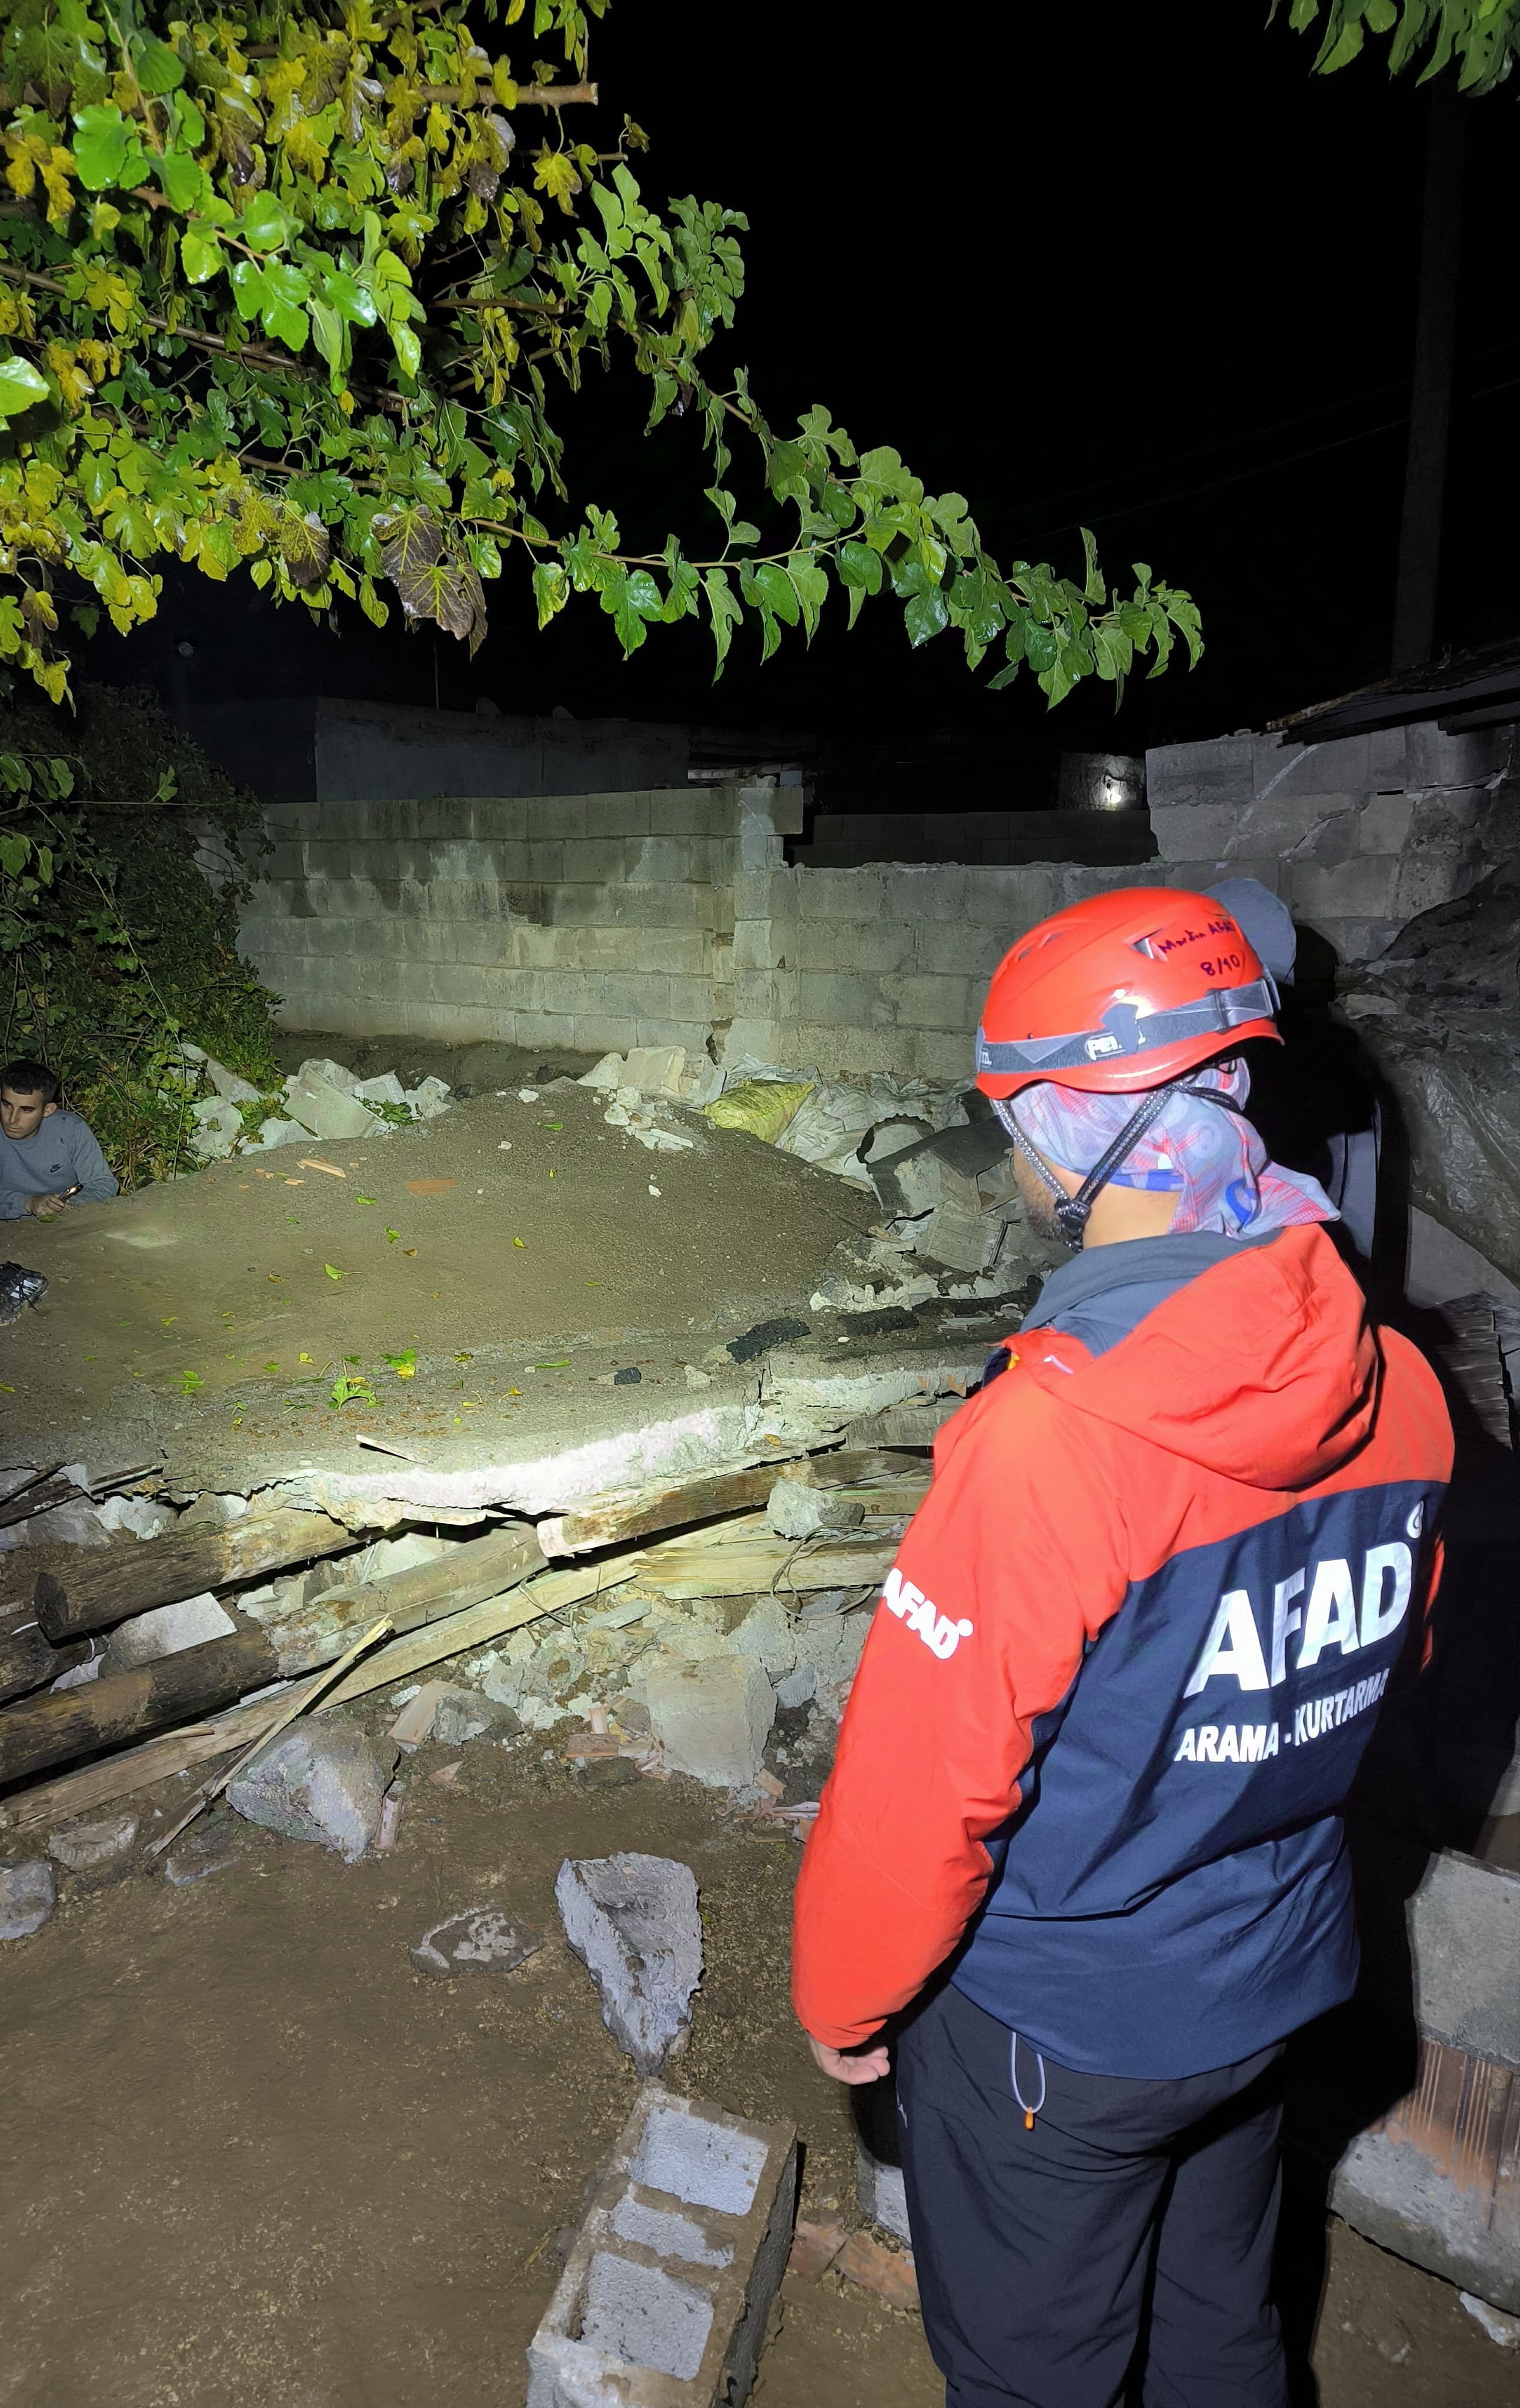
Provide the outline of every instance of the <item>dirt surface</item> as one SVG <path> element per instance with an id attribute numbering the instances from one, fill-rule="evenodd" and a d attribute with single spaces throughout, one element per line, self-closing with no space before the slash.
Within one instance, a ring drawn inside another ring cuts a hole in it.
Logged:
<path id="1" fill-rule="evenodd" d="M 556 2280 L 561 2243 L 632 2100 L 635 2077 L 602 2026 L 590 1980 L 560 1939 L 551 1886 L 563 1856 L 641 1848 L 689 1861 L 700 1883 L 708 1970 L 689 2043 L 666 2078 L 741 2114 L 796 2119 L 806 2143 L 804 2213 L 853 2212 L 852 2140 L 844 2097 L 811 2068 L 786 2009 L 787 1914 L 797 1851 L 724 1820 L 713 1799 L 681 1782 L 595 1788 L 545 1757 L 541 1736 L 509 1750 L 475 1744 L 452 1786 L 422 1777 L 456 1758 L 435 1746 L 418 1752 L 396 1853 L 347 1867 L 317 1849 L 237 1825 L 236 1863 L 190 1888 L 173 1889 L 138 1858 L 118 1876 L 69 1876 L 51 1924 L 3 1951 L 7 2172 L 0 2230 L 9 2304 L 0 2396 L 11 2408 L 413 2408 L 524 2400 L 523 2349 Z M 1335 2228 L 1314 2353 L 1321 2408 L 1500 2408 L 1520 2397 L 1520 2361 L 1486 2340 L 1449 2288 Z M 829 2275 L 787 2281 L 755 2398 L 767 2408 L 934 2408 L 942 2397 L 915 2316 Z M 540 1929 L 544 1944 L 515 1974 L 438 1980 L 414 1971 L 409 1946 L 450 1911 L 488 1901 Z M 183 1783 L 138 1799 L 145 1829 L 183 1805 Z M 394 1709 L 352 1712 L 378 1733 Z"/>
<path id="2" fill-rule="evenodd" d="M 602 1121 L 605 1097 L 562 1082 L 524 1105 L 515 1087 L 476 1094 L 433 1123 L 356 1144 L 311 1142 L 232 1161 L 13 1233 L 17 1251 L 51 1283 L 44 1303 L 1 1335 L 0 1449 L 32 1446 L 50 1433 L 101 1433 L 139 1418 L 171 1448 L 194 1427 L 224 1441 L 228 1457 L 343 1440 L 337 1413 L 380 1436 L 478 1437 L 484 1422 L 521 1414 L 534 1379 L 574 1383 L 639 1360 L 639 1340 L 660 1332 L 694 1360 L 738 1328 L 806 1304 L 838 1242 L 876 1217 L 875 1200 L 834 1177 L 685 1112 L 671 1123 L 695 1140 L 691 1152 L 656 1154 Z M 372 1386 L 342 1408 L 330 1404 L 335 1380 L 362 1375 Z M 582 1344 L 607 1354 L 591 1366 L 558 1359 Z M 416 1362 L 405 1380 L 385 1356 Z"/>

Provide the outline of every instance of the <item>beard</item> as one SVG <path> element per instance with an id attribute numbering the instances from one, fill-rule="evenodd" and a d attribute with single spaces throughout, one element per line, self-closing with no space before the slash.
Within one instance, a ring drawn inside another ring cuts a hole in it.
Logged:
<path id="1" fill-rule="evenodd" d="M 1057 1217 L 1057 1198 L 1040 1184 L 1031 1180 L 1023 1197 L 1025 1217 L 1029 1226 L 1036 1236 L 1046 1241 L 1067 1242 Z"/>

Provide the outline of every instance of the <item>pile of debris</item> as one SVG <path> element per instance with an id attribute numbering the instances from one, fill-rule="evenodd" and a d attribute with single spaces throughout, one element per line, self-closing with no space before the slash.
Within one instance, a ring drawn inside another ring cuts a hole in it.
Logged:
<path id="1" fill-rule="evenodd" d="M 191 1107 L 194 1152 L 202 1163 L 318 1140 L 335 1143 L 371 1139 L 436 1117 L 450 1109 L 451 1087 L 437 1077 L 427 1077 L 409 1090 L 393 1070 L 365 1080 L 339 1062 L 312 1056 L 283 1081 L 282 1092 L 267 1095 L 194 1044 L 181 1043 L 173 1085 L 196 1096 Z"/>
<path id="2" fill-rule="evenodd" d="M 1046 1266 L 1055 1258 L 1030 1237 L 1017 1196 L 1007 1139 L 970 1082 L 946 1087 L 881 1075 L 858 1082 L 829 1081 L 813 1069 L 791 1070 L 745 1056 L 731 1063 L 688 1065 L 684 1047 L 647 1047 L 604 1056 L 579 1082 L 608 1094 L 607 1124 L 629 1131 L 652 1151 L 681 1151 L 695 1142 L 673 1125 L 680 1109 L 719 1126 L 740 1130 L 875 1195 L 882 1209 L 877 1270 L 897 1269 L 893 1301 L 901 1304 L 936 1292 L 934 1278 L 915 1278 L 901 1257 L 912 1255 L 983 1283 L 971 1293 L 991 1294 L 1012 1283 L 1016 1266 Z M 858 1312 L 882 1299 L 845 1279 L 814 1297 L 814 1306 Z"/>
<path id="3" fill-rule="evenodd" d="M 204 1496 L 180 1512 L 132 1466 L 81 1493 L 82 1469 L 11 1475 L 0 1519 L 43 1523 L 65 1510 L 92 1515 L 98 1528 L 50 1547 L 44 1570 L 11 1554 L 0 1635 L 0 1832 L 11 1856 L 24 1834 L 86 1846 L 104 1807 L 137 1828 L 120 1801 L 172 1774 L 243 1753 L 214 1784 L 237 1814 L 353 1857 L 393 1838 L 406 1782 L 400 1756 L 435 1738 L 509 1742 L 553 1731 L 557 1752 L 595 1783 L 687 1774 L 787 1829 L 807 1825 L 881 1584 L 929 1477 L 921 1455 L 844 1450 L 767 1461 L 595 1498 L 556 1515 L 380 1535 L 275 1501 Z M 400 1713 L 380 1745 L 328 1713 L 378 1691 Z M 51 1875 L 39 1856 L 10 1901 L 28 1930 Z M 171 1879 L 216 1869 L 181 1850 L 168 1860 Z"/>

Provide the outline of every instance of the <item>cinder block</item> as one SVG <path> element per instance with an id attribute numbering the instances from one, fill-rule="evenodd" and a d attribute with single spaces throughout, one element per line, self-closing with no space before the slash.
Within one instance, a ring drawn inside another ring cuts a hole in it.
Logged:
<path id="1" fill-rule="evenodd" d="M 533 805 L 532 798 L 517 797 L 473 797 L 469 806 L 469 823 L 472 835 L 477 840 L 495 845 L 501 843 L 525 843 L 529 834 L 529 814 Z M 557 831 L 545 829 L 534 832 L 552 834 Z"/>
<path id="2" fill-rule="evenodd" d="M 1412 791 L 1443 787 L 1463 788 L 1481 784 L 1504 773 L 1512 731 L 1507 725 L 1447 735 L 1434 722 L 1413 724 L 1404 731 L 1407 740 L 1407 784 Z"/>
<path id="3" fill-rule="evenodd" d="M 592 884 L 602 887 L 624 884 L 639 855 L 641 839 L 598 836 L 566 840 L 564 845 L 564 879 L 566 885 Z"/>
<path id="4" fill-rule="evenodd" d="M 1357 849 L 1359 841 L 1359 799 L 1349 794 L 1324 791 L 1306 795 L 1273 794 L 1247 804 L 1241 810 L 1226 849 L 1230 861 L 1245 853 L 1279 858 L 1298 851 L 1315 859 L 1342 859 Z"/>
<path id="5" fill-rule="evenodd" d="M 1330 867 L 1312 862 L 1294 862 L 1290 870 L 1288 900 L 1295 916 L 1306 915 L 1312 918 L 1398 918 L 1394 900 L 1396 864 L 1387 857 L 1362 854 Z"/>
<path id="6" fill-rule="evenodd" d="M 562 841 L 547 839 L 530 839 L 527 848 L 527 863 L 526 875 L 529 880 L 557 886 L 565 881 L 565 845 Z"/>
<path id="7" fill-rule="evenodd" d="M 882 990 L 894 1019 L 903 1025 L 941 1030 L 968 1029 L 982 993 L 967 976 L 925 976 L 885 980 Z"/>
<path id="8" fill-rule="evenodd" d="M 548 2309 L 528 2349 L 528 2408 L 735 2408 L 747 2401 L 790 2246 L 796 2186 L 796 2133 L 790 2125 L 757 2125 L 649 2084 L 643 2087 L 599 2184 Z"/>
<path id="9" fill-rule="evenodd" d="M 1154 817 L 1157 805 L 1164 809 L 1195 804 L 1205 804 L 1230 797 L 1244 798 L 1254 792 L 1254 740 L 1250 733 L 1178 745 L 1153 748 L 1146 755 L 1147 791 Z"/>
<path id="10" fill-rule="evenodd" d="M 579 839 L 601 832 L 590 826 L 590 797 L 566 795 L 529 797 L 524 801 L 525 832 L 530 840 Z"/>
<path id="11" fill-rule="evenodd" d="M 585 832 L 589 837 L 623 837 L 647 835 L 651 829 L 652 796 L 647 792 L 590 796 L 582 798 L 586 807 Z"/>
<path id="12" fill-rule="evenodd" d="M 1244 801 L 1240 804 L 1219 802 L 1152 809 L 1152 824 L 1163 863 L 1211 857 L 1223 858 L 1240 831 Z"/>

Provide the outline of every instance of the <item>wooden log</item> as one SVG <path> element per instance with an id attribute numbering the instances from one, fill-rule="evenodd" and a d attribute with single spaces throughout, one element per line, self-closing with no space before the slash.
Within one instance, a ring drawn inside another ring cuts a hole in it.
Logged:
<path id="1" fill-rule="evenodd" d="M 327 1514 L 276 1508 L 221 1526 L 204 1526 L 108 1550 L 82 1552 L 78 1565 L 38 1575 L 34 1595 L 35 1613 L 48 1638 L 56 1643 L 101 1628 L 152 1608 L 229 1586 L 291 1564 L 327 1556 L 357 1542 L 357 1535 Z"/>
<path id="2" fill-rule="evenodd" d="M 839 1453 L 769 1462 L 735 1471 L 706 1474 L 665 1485 L 653 1484 L 574 1510 L 539 1525 L 539 1536 L 548 1555 L 567 1555 L 739 1512 L 764 1504 L 778 1478 L 792 1477 L 819 1487 L 850 1486 L 899 1472 L 923 1470 L 917 1458 L 869 1450 L 847 1450 Z"/>
<path id="3" fill-rule="evenodd" d="M 346 1591 L 332 1592 L 292 1613 L 163 1658 L 126 1673 L 102 1675 L 96 1682 L 0 1713 L 0 1782 L 9 1781 L 91 1750 L 229 1703 L 249 1690 L 329 1666 L 382 1613 L 400 1631 L 423 1627 L 483 1598 L 498 1597 L 540 1566 L 543 1560 L 533 1531 L 518 1526 L 462 1543 L 445 1558 Z"/>
<path id="4" fill-rule="evenodd" d="M 67 1690 L 18 1700 L 0 1713 L 0 1783 L 7 1783 L 95 1749 L 212 1711 L 280 1676 L 275 1649 L 263 1630 L 253 1629 L 208 1641 L 125 1672 L 108 1675 Z"/>
<path id="5" fill-rule="evenodd" d="M 241 1704 L 214 1718 L 183 1727 L 49 1782 L 31 1786 L 0 1803 L 0 1834 L 70 1819 L 222 1756 L 229 1756 L 265 1733 L 287 1701 L 290 1690 L 282 1686 L 276 1694 Z"/>
<path id="6" fill-rule="evenodd" d="M 76 1665 L 87 1659 L 92 1650 L 88 1640 L 55 1648 L 35 1621 L 32 1627 L 0 1633 L 0 1704 L 45 1686 Z"/>

